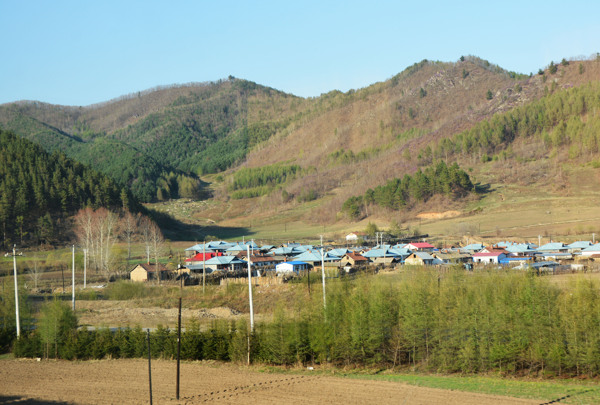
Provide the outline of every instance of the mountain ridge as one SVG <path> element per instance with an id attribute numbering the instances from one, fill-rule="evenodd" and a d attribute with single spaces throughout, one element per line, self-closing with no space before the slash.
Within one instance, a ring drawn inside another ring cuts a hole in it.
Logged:
<path id="1" fill-rule="evenodd" d="M 313 221 L 335 221 L 343 203 L 347 198 L 406 174 L 413 174 L 423 163 L 423 154 L 431 153 L 439 142 L 494 116 L 539 99 L 552 93 L 598 80 L 600 76 L 599 64 L 595 60 L 571 61 L 551 66 L 535 75 L 527 76 L 507 71 L 476 57 L 468 56 L 456 62 L 421 61 L 384 81 L 344 93 L 334 90 L 314 98 L 301 98 L 245 80 L 232 78 L 199 86 L 165 87 L 136 97 L 135 93 L 90 109 L 25 103 L 0 106 L 0 126 L 17 126 L 28 136 L 45 140 L 53 137 L 60 147 L 77 143 L 81 146 L 113 144 L 139 152 L 141 161 L 154 162 L 161 166 L 160 175 L 152 174 L 146 200 L 178 197 L 177 191 L 180 187 L 174 177 L 196 180 L 199 175 L 212 184 L 209 188 L 217 200 L 230 204 L 228 186 L 231 174 L 240 168 L 253 168 L 284 163 L 301 166 L 303 174 L 260 192 L 268 192 L 249 207 L 243 208 L 245 202 L 232 202 L 241 208 L 227 211 L 233 221 L 248 215 L 261 215 L 274 209 L 293 210 L 299 196 L 308 194 L 319 202 L 300 218 Z M 93 149 L 79 155 L 93 155 Z M 129 187 L 137 180 L 129 178 Z"/>

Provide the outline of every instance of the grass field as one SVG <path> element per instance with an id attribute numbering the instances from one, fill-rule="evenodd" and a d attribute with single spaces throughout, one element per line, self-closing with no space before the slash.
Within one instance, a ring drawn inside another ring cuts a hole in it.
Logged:
<path id="1" fill-rule="evenodd" d="M 374 375 L 348 374 L 348 378 L 381 380 L 386 381 L 400 382 L 421 387 L 425 387 L 464 392 L 473 392 L 494 395 L 499 395 L 518 398 L 539 399 L 564 404 L 600 404 L 600 389 L 596 380 L 585 381 L 569 380 L 542 381 L 538 380 L 524 380 L 509 378 L 474 376 L 445 376 L 404 374 Z"/>

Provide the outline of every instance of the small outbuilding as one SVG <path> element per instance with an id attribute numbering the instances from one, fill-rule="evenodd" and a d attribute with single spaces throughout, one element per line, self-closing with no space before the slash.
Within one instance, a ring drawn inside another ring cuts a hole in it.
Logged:
<path id="1" fill-rule="evenodd" d="M 157 267 L 155 264 L 143 263 L 135 266 L 130 272 L 130 280 L 132 281 L 145 282 L 154 280 L 158 280 L 157 275 Z M 158 274 L 160 274 L 160 279 L 163 280 L 168 279 L 170 275 L 169 271 L 160 263 L 158 266 Z"/>

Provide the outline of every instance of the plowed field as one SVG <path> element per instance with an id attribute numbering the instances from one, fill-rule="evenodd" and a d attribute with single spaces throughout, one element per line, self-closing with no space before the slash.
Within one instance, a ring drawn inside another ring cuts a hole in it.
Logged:
<path id="1" fill-rule="evenodd" d="M 545 402 L 412 386 L 401 383 L 393 382 L 349 379 L 317 375 L 295 375 L 280 373 L 264 373 L 251 369 L 229 365 L 200 362 L 182 363 L 180 401 L 175 401 L 175 379 L 176 365 L 175 361 L 155 360 L 152 365 L 153 404 L 173 403 L 190 404 L 206 403 L 231 404 L 376 404 L 538 404 Z M 21 360 L 0 360 L 0 404 L 26 403 L 31 404 L 140 404 L 149 403 L 148 374 L 147 361 L 140 360 L 109 360 L 78 362 Z"/>

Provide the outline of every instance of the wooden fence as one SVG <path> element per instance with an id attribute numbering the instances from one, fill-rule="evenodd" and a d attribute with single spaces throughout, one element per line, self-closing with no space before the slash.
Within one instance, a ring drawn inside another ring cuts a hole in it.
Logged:
<path id="1" fill-rule="evenodd" d="M 256 286 L 269 285 L 278 285 L 284 282 L 282 277 L 270 276 L 265 277 L 252 277 L 252 284 Z M 229 284 L 248 284 L 248 277 L 238 277 L 236 278 L 222 278 L 220 281 L 220 285 L 223 286 Z"/>

